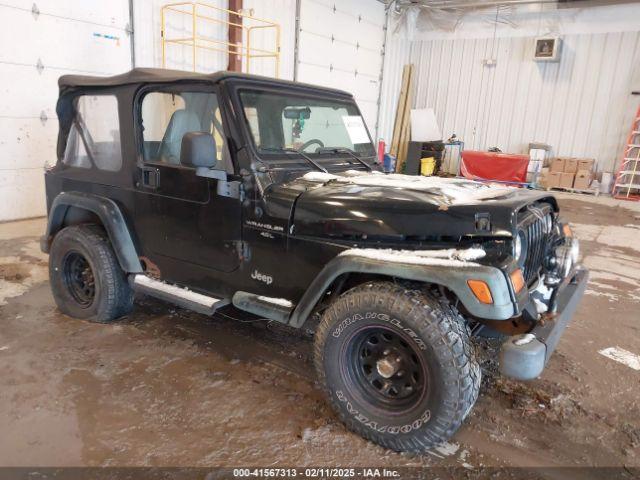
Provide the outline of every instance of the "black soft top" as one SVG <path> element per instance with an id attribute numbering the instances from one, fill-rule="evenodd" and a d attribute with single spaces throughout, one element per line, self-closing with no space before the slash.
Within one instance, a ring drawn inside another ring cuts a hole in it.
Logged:
<path id="1" fill-rule="evenodd" d="M 126 85 L 149 83 L 172 83 L 184 81 L 199 81 L 211 83 L 217 83 L 226 79 L 233 79 L 259 82 L 273 85 L 305 87 L 343 96 L 353 97 L 350 93 L 336 89 L 261 76 L 235 72 L 223 71 L 208 74 L 177 70 L 150 68 L 135 68 L 127 72 L 118 75 L 101 77 L 97 76 L 75 75 L 64 75 L 59 78 L 58 83 L 61 90 L 68 88 L 97 87 L 114 87 Z"/>

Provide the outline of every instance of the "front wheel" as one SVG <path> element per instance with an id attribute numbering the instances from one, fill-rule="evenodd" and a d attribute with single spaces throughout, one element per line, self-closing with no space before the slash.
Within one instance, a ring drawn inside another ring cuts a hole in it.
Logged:
<path id="1" fill-rule="evenodd" d="M 423 452 L 447 440 L 456 432 L 476 401 L 480 383 L 480 368 L 473 354 L 465 321 L 449 304 L 427 293 L 407 289 L 392 283 L 380 282 L 361 285 L 344 294 L 325 311 L 316 334 L 315 347 L 315 365 L 320 381 L 339 416 L 349 429 L 382 446 L 396 451 Z"/>

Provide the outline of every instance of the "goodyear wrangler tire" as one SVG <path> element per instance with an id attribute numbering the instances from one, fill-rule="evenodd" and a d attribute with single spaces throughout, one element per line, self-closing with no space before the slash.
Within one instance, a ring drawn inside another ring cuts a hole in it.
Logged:
<path id="1" fill-rule="evenodd" d="M 52 292 L 59 310 L 66 315 L 81 319 L 89 319 L 102 323 L 107 323 L 132 311 L 134 295 L 119 264 L 104 230 L 97 225 L 79 225 L 64 228 L 55 236 L 51 248 L 49 260 L 49 275 Z"/>
<path id="2" fill-rule="evenodd" d="M 314 357 L 318 377 L 338 415 L 348 428 L 369 440 L 396 451 L 422 452 L 447 440 L 456 432 L 476 401 L 480 383 L 480 369 L 470 344 L 468 329 L 463 319 L 448 303 L 429 294 L 384 282 L 364 284 L 345 293 L 324 312 L 316 334 Z"/>

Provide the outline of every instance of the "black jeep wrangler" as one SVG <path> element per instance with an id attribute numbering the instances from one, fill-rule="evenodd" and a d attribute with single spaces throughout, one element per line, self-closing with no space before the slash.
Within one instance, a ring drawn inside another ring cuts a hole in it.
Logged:
<path id="1" fill-rule="evenodd" d="M 579 244 L 559 218 L 557 201 L 547 194 L 456 179 L 381 173 L 370 136 L 352 96 L 339 90 L 227 72 L 208 75 L 153 69 L 137 69 L 114 77 L 61 76 L 59 83 L 57 164 L 45 173 L 49 223 L 41 247 L 50 254 L 50 284 L 59 310 L 73 317 L 107 323 L 131 312 L 135 291 L 150 295 L 209 316 L 219 311 L 240 318 L 263 319 L 314 330 L 317 376 L 335 410 L 348 427 L 371 441 L 398 451 L 423 451 L 452 437 L 470 411 L 478 395 L 481 374 L 474 352 L 473 337 L 487 333 L 504 337 L 500 355 L 501 373 L 519 380 L 539 377 L 583 294 L 588 273 L 577 265 Z"/>

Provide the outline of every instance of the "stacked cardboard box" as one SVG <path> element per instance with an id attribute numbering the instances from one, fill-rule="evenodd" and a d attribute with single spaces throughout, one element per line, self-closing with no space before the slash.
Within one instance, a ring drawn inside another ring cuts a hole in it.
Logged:
<path id="1" fill-rule="evenodd" d="M 565 158 L 557 157 L 559 158 L 553 158 L 550 163 L 549 172 L 546 179 L 547 187 L 545 188 L 556 188 L 561 186 L 561 181 L 562 175 L 564 171 L 565 165 Z"/>
<path id="2" fill-rule="evenodd" d="M 576 172 L 574 181 L 573 188 L 580 190 L 586 190 L 590 188 L 591 182 L 593 178 L 593 167 L 595 162 L 594 159 L 579 159 Z"/>
<path id="3" fill-rule="evenodd" d="M 565 157 L 558 157 L 551 160 L 549 171 L 545 177 L 543 187 L 548 188 L 560 188 L 569 189 L 573 188 L 583 190 L 588 189 L 591 183 L 593 166 L 595 162 L 593 159 L 567 158 Z"/>
<path id="4" fill-rule="evenodd" d="M 545 189 L 552 188 L 549 184 L 549 173 L 550 175 L 549 167 L 543 167 L 537 177 L 536 182 L 537 185 L 542 188 Z"/>

